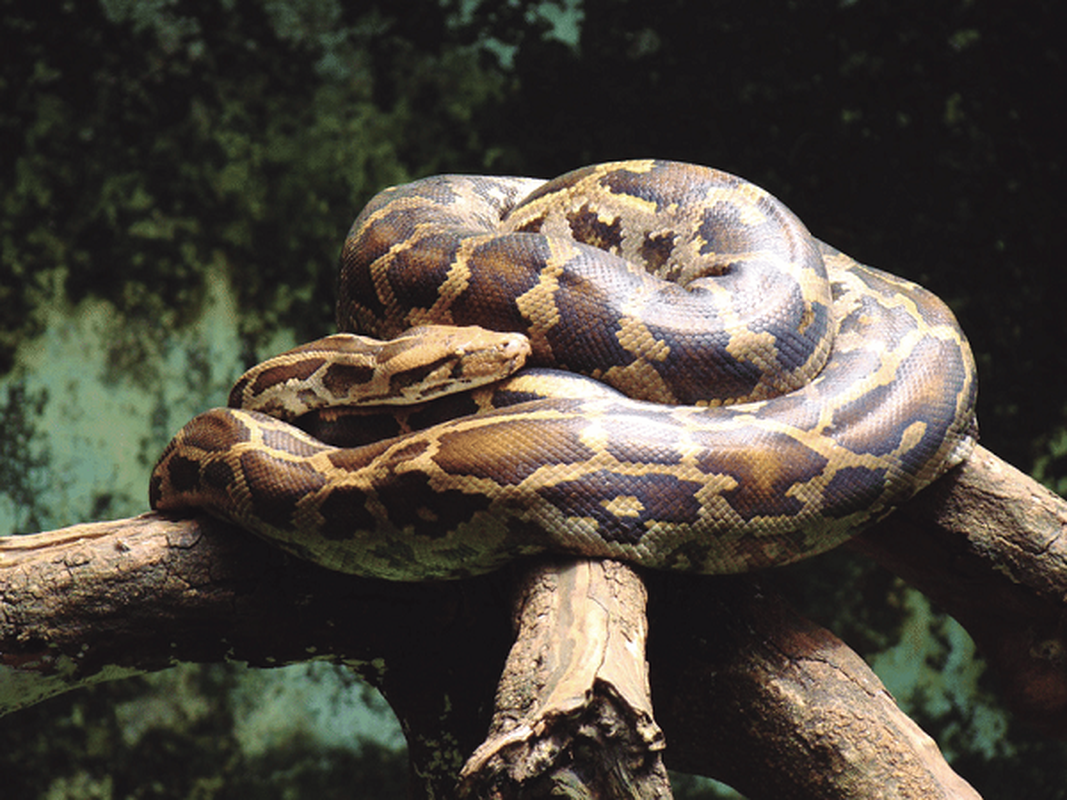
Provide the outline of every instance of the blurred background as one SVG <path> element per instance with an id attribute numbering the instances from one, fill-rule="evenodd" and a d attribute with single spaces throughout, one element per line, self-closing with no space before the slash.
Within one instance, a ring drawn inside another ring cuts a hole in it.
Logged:
<path id="1" fill-rule="evenodd" d="M 1066 130 L 1063 36 L 1051 0 L 750 0 L 746 3 L 627 0 L 365 0 L 344 4 L 336 0 L 1 0 L 0 185 L 0 536 L 144 512 L 148 470 L 174 430 L 199 410 L 222 404 L 234 376 L 259 359 L 332 331 L 335 263 L 347 229 L 363 204 L 383 187 L 441 171 L 550 177 L 590 162 L 648 156 L 707 164 L 742 175 L 775 193 L 820 237 L 860 260 L 925 284 L 952 305 L 977 354 L 983 445 L 1061 493 L 1067 492 L 1067 362 L 1060 245 L 1067 222 L 1061 191 Z M 381 700 L 327 665 L 255 672 L 234 665 L 190 666 L 59 697 L 0 721 L 0 766 L 5 798 L 402 797 L 405 784 L 404 741 Z M 864 654 L 908 713 L 936 738 L 952 765 L 986 797 L 1067 798 L 1067 749 L 1020 727 L 997 703 L 994 680 L 960 627 L 893 577 L 852 556 L 837 553 L 783 573 L 782 584 L 804 610 Z M 677 776 L 678 797 L 731 797 L 726 788 Z"/>

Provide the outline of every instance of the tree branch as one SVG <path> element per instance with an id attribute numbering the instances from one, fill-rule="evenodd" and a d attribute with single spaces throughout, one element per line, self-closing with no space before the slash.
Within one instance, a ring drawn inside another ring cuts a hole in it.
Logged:
<path id="1" fill-rule="evenodd" d="M 856 653 L 827 631 L 801 617 L 778 596 L 743 576 L 712 583 L 692 582 L 668 595 L 662 607 L 654 608 L 653 689 L 668 745 L 667 760 L 671 768 L 711 775 L 728 783 L 751 800 L 786 798 L 871 798 L 879 797 L 978 798 L 978 794 L 948 767 L 934 741 L 899 709 L 879 679 Z"/>
<path id="2" fill-rule="evenodd" d="M 970 460 L 921 493 L 878 526 L 852 540 L 850 546 L 870 556 L 920 590 L 965 627 L 999 676 L 1004 699 L 1021 720 L 1057 739 L 1067 736 L 1067 502 L 982 447 L 978 447 Z"/>
<path id="3" fill-rule="evenodd" d="M 671 797 L 669 779 L 662 763 L 663 733 L 654 720 L 645 651 L 648 628 L 645 613 L 647 594 L 640 576 L 627 565 L 612 561 L 568 560 L 559 564 L 540 562 L 525 575 L 517 595 L 518 634 L 499 684 L 495 711 L 488 737 L 467 762 L 459 777 L 463 797 L 517 797 L 581 796 L 651 800 Z"/>
<path id="4" fill-rule="evenodd" d="M 86 683 L 165 667 L 177 661 L 210 662 L 234 659 L 264 668 L 316 658 L 347 664 L 384 692 L 407 733 L 415 783 L 425 796 L 450 796 L 462 766 L 490 729 L 493 691 L 512 641 L 508 598 L 517 580 L 514 570 L 461 583 L 393 584 L 338 575 L 288 557 L 240 530 L 207 518 L 173 520 L 150 514 L 132 519 L 86 525 L 29 536 L 0 538 L 0 711 L 7 712 Z M 976 796 L 944 763 L 930 740 L 899 712 L 861 660 L 827 632 L 802 619 L 760 585 L 774 580 L 772 571 L 759 578 L 649 575 L 652 685 L 671 767 L 726 779 L 752 797 L 863 797 L 858 777 L 884 782 L 885 769 L 935 798 Z M 972 459 L 853 544 L 917 585 L 967 627 L 1000 673 L 1008 700 L 1021 718 L 1063 736 L 1067 706 L 1066 590 L 1067 578 L 1066 503 L 981 448 Z M 745 786 L 746 776 L 756 775 L 764 788 Z"/>

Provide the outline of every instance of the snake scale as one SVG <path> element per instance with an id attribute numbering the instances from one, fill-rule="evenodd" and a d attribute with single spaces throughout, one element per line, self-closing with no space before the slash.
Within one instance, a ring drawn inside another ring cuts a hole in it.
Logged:
<path id="1" fill-rule="evenodd" d="M 551 180 L 445 175 L 387 189 L 372 199 L 353 224 L 340 260 L 338 334 L 253 367 L 233 389 L 230 408 L 210 410 L 186 424 L 166 449 L 152 474 L 150 496 L 156 510 L 202 509 L 264 536 L 290 552 L 342 572 L 398 580 L 460 578 L 490 571 L 517 557 L 542 552 L 618 558 L 652 568 L 723 574 L 783 564 L 827 550 L 883 516 L 968 455 L 975 441 L 976 371 L 967 341 L 944 303 L 915 284 L 859 263 L 813 238 L 791 211 L 765 191 L 732 175 L 701 166 L 649 160 L 596 164 Z M 402 402 L 391 415 L 349 404 Z M 453 326 L 477 326 L 501 333 L 469 331 L 456 337 Z"/>

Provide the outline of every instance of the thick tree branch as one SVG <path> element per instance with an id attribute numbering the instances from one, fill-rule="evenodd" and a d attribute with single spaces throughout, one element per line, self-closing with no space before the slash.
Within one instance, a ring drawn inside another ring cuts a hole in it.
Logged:
<path id="1" fill-rule="evenodd" d="M 979 798 L 973 789 L 949 768 L 933 740 L 899 709 L 881 682 L 860 657 L 829 632 L 800 617 L 779 596 L 766 592 L 757 582 L 741 577 L 710 583 L 691 582 L 672 591 L 659 580 L 652 588 L 653 597 L 664 596 L 653 612 L 656 623 L 650 653 L 653 665 L 653 689 L 660 720 L 667 734 L 667 762 L 672 768 L 712 775 L 732 785 L 752 800 L 784 798 Z"/>
<path id="2" fill-rule="evenodd" d="M 854 539 L 851 546 L 875 559 L 928 596 L 967 629 L 1000 678 L 1004 698 L 1020 719 L 1058 739 L 1067 736 L 1067 502 L 980 446 L 969 461 L 920 494 L 878 526 Z"/>
<path id="3" fill-rule="evenodd" d="M 443 584 L 401 584 L 350 578 L 286 556 L 242 530 L 207 517 L 174 520 L 147 513 L 132 519 L 88 524 L 36 535 L 0 538 L 0 715 L 88 683 L 167 667 L 176 662 L 245 662 L 254 667 L 275 667 L 316 658 L 346 664 L 382 691 L 407 731 L 416 782 L 427 788 L 453 785 L 464 760 L 481 741 L 488 725 L 494 687 L 511 641 L 510 617 L 498 581 L 485 579 Z"/>
<path id="4" fill-rule="evenodd" d="M 381 689 L 406 727 L 416 782 L 426 796 L 449 796 L 463 761 L 475 751 L 490 726 L 493 690 L 511 642 L 508 597 L 516 575 L 504 573 L 472 581 L 426 585 L 391 584 L 334 574 L 288 558 L 241 530 L 207 519 L 175 520 L 146 516 L 0 540 L 0 709 L 9 711 L 77 685 L 187 661 L 241 660 L 257 666 L 275 666 L 315 657 L 348 664 Z M 751 579 L 650 575 L 651 678 L 669 766 L 730 780 L 754 797 L 868 797 L 829 775 L 875 775 L 887 765 L 952 797 L 975 796 L 943 764 L 934 746 L 899 712 L 856 656 L 826 632 L 797 617 Z M 919 586 L 964 624 L 997 666 L 1018 715 L 1062 736 L 1067 685 L 1064 526 L 1067 504 L 981 449 L 969 463 L 921 495 L 855 544 Z M 759 775 L 771 793 L 744 786 L 744 775 Z"/>
<path id="5" fill-rule="evenodd" d="M 525 575 L 517 595 L 518 634 L 499 685 L 494 716 L 488 736 L 460 773 L 463 796 L 503 798 L 574 795 L 632 800 L 653 800 L 672 796 L 667 774 L 661 760 L 664 735 L 654 720 L 645 651 L 648 629 L 645 612 L 647 594 L 641 578 L 629 567 L 618 562 L 580 560 L 537 564 Z"/>

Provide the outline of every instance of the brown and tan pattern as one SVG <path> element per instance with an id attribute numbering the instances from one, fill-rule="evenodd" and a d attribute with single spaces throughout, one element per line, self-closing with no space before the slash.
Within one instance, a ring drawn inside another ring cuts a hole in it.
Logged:
<path id="1" fill-rule="evenodd" d="M 389 405 L 414 405 L 441 395 L 460 392 L 502 380 L 522 367 L 530 351 L 528 340 L 520 334 L 503 334 L 475 326 L 463 327 L 428 325 L 411 329 L 386 342 L 350 333 L 335 334 L 300 346 L 261 363 L 244 373 L 232 388 L 228 406 L 259 411 L 289 422 L 314 410 L 332 407 L 359 407 Z"/>
<path id="2" fill-rule="evenodd" d="M 974 443 L 975 369 L 968 345 L 947 306 L 919 286 L 863 265 L 814 239 L 789 210 L 763 190 L 720 171 L 669 162 L 631 161 L 588 167 L 547 182 L 523 178 L 440 176 L 385 190 L 356 219 L 341 256 L 339 327 L 388 340 L 415 326 L 476 326 L 528 337 L 531 368 L 487 387 L 405 407 L 389 423 L 370 415 L 371 434 L 348 432 L 354 417 L 379 412 L 344 409 L 364 383 L 372 395 L 410 396 L 410 378 L 424 373 L 438 394 L 440 376 L 466 374 L 461 362 L 404 363 L 391 377 L 374 377 L 364 368 L 333 368 L 327 346 L 277 357 L 241 378 L 230 400 L 243 406 L 250 396 L 272 397 L 261 406 L 284 416 L 318 408 L 297 421 L 309 432 L 254 410 L 221 408 L 200 415 L 178 433 L 154 471 L 150 490 L 153 508 L 203 508 L 271 539 L 291 552 L 344 572 L 402 580 L 456 578 L 493 570 L 514 557 L 545 551 L 618 558 L 653 567 L 723 574 L 781 564 L 827 550 L 883 516 L 968 454 Z M 504 354 L 504 368 L 520 363 L 524 345 L 511 337 L 488 351 Z"/>

